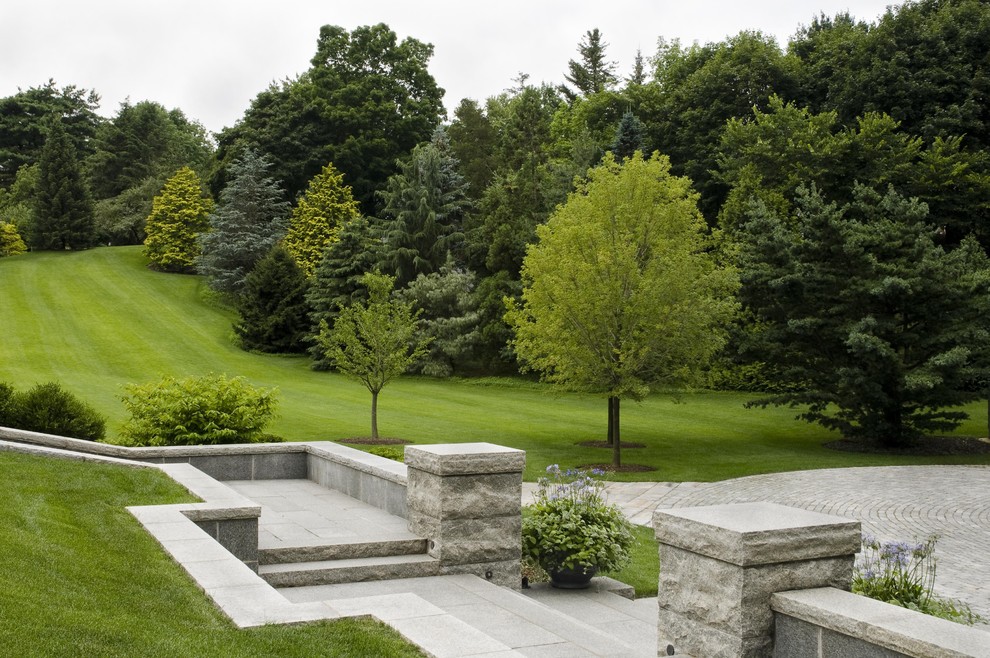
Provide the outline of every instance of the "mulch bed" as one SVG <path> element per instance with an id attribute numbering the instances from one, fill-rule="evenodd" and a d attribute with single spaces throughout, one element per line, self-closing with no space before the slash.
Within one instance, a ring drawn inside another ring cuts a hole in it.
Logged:
<path id="1" fill-rule="evenodd" d="M 356 438 L 341 439 L 337 440 L 338 443 L 342 443 L 356 445 L 400 445 L 411 444 L 412 441 L 390 438 L 373 439 L 365 437 L 354 437 Z"/>
<path id="2" fill-rule="evenodd" d="M 582 441 L 575 444 L 583 447 L 600 448 L 608 448 L 610 449 L 614 446 L 606 441 Z M 630 449 L 645 448 L 647 444 L 635 442 L 622 442 L 620 439 L 620 447 L 623 449 Z"/>
<path id="3" fill-rule="evenodd" d="M 823 444 L 826 448 L 839 451 L 876 454 L 899 455 L 933 456 L 986 454 L 990 453 L 990 441 L 980 438 L 948 436 L 922 438 L 914 441 L 903 447 L 889 448 L 871 442 L 843 439 Z"/>
<path id="4" fill-rule="evenodd" d="M 634 464 L 624 464 L 616 468 L 611 464 L 586 464 L 577 467 L 584 470 L 599 469 L 611 473 L 617 472 L 621 473 L 648 472 L 656 471 L 656 467 Z"/>

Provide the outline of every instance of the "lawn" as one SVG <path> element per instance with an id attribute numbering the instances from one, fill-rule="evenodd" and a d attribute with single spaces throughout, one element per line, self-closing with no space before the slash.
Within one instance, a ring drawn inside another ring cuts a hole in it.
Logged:
<path id="1" fill-rule="evenodd" d="M 106 414 L 111 436 L 123 422 L 122 385 L 156 380 L 166 374 L 178 376 L 216 372 L 243 376 L 256 385 L 280 390 L 280 416 L 270 429 L 289 440 L 343 440 L 369 434 L 370 394 L 359 384 L 334 373 L 312 371 L 306 358 L 251 354 L 238 349 L 231 328 L 233 313 L 214 302 L 201 278 L 149 271 L 139 247 L 115 247 L 63 253 L 34 253 L 0 260 L 0 336 L 0 379 L 21 388 L 55 379 Z M 793 409 L 744 409 L 749 396 L 721 391 L 683 394 L 678 401 L 661 393 L 639 403 L 622 404 L 622 439 L 646 446 L 623 451 L 624 462 L 652 466 L 654 471 L 614 475 L 622 480 L 709 481 L 759 473 L 816 468 L 893 464 L 946 463 L 990 463 L 990 457 L 894 457 L 834 452 L 821 445 L 838 437 L 816 426 L 794 420 Z M 580 394 L 553 394 L 548 387 L 523 379 L 435 379 L 407 376 L 386 387 L 380 398 L 379 423 L 383 435 L 423 443 L 486 441 L 528 450 L 526 478 L 533 481 L 550 463 L 572 466 L 609 462 L 609 451 L 575 444 L 604 438 L 605 400 Z M 962 434 L 986 436 L 986 403 L 974 403 L 967 408 L 973 418 L 959 429 Z"/>
<path id="2" fill-rule="evenodd" d="M 329 656 L 347 658 L 370 656 L 424 656 L 386 625 L 368 619 L 332 621 L 292 626 L 268 626 L 240 631 L 230 623 L 124 508 L 128 505 L 176 503 L 191 500 L 183 489 L 159 472 L 0 452 L 0 473 L 4 474 L 5 507 L 0 539 L 0 646 L 22 655 L 67 656 Z"/>

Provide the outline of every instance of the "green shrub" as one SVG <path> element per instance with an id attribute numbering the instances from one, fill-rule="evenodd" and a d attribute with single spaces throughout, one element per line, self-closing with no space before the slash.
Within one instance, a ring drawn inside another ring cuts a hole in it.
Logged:
<path id="1" fill-rule="evenodd" d="M 404 446 L 384 445 L 368 447 L 367 452 L 372 454 L 396 461 L 400 462 L 404 462 Z"/>
<path id="2" fill-rule="evenodd" d="M 63 388 L 56 381 L 38 385 L 24 393 L 15 393 L 8 398 L 10 425 L 20 429 L 80 439 L 96 441 L 104 439 L 106 428 L 106 420 L 96 410 Z"/>
<path id="3" fill-rule="evenodd" d="M 13 413 L 16 391 L 12 386 L 4 382 L 0 382 L 0 426 L 13 426 Z"/>
<path id="4" fill-rule="evenodd" d="M 156 383 L 125 386 L 126 394 L 121 398 L 131 417 L 121 429 L 124 441 L 133 445 L 162 446 L 240 443 L 257 442 L 270 439 L 270 435 L 263 434 L 264 427 L 274 418 L 277 400 L 275 391 L 251 387 L 243 377 L 228 378 L 224 375 L 211 374 L 206 376 L 192 376 L 179 380 L 169 376 Z"/>

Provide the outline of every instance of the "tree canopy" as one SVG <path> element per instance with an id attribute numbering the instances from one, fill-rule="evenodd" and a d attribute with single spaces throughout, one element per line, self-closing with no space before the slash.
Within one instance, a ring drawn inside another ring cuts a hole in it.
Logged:
<path id="1" fill-rule="evenodd" d="M 52 115 L 49 120 L 46 140 L 39 159 L 38 179 L 35 194 L 35 211 L 28 235 L 31 247 L 35 249 L 59 250 L 87 248 L 95 243 L 94 219 L 92 199 L 78 160 L 77 153 L 59 115 Z"/>
<path id="2" fill-rule="evenodd" d="M 203 191 L 200 179 L 192 169 L 184 166 L 166 182 L 159 195 L 154 198 L 152 212 L 147 220 L 144 252 L 151 262 L 152 266 L 165 271 L 178 272 L 192 272 L 200 252 L 200 236 L 209 229 L 209 214 L 213 207 L 213 200 Z"/>

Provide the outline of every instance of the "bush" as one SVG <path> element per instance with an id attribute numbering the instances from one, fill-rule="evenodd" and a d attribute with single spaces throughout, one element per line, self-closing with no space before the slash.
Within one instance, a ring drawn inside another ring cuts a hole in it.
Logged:
<path id="1" fill-rule="evenodd" d="M 13 411 L 16 392 L 12 386 L 4 382 L 0 382 L 0 426 L 13 426 Z"/>
<path id="2" fill-rule="evenodd" d="M 0 386 L 4 391 L 0 393 L 0 416 L 4 415 L 2 397 L 7 396 L 7 415 L 11 426 L 21 429 L 73 438 L 96 441 L 104 439 L 106 428 L 106 420 L 96 410 L 62 388 L 56 381 L 37 385 L 25 393 L 17 393 L 7 385 Z"/>
<path id="3" fill-rule="evenodd" d="M 242 377 L 228 378 L 223 375 L 212 374 L 205 376 L 192 376 L 179 380 L 169 376 L 156 383 L 125 386 L 127 393 L 122 399 L 131 416 L 122 429 L 122 438 L 131 445 L 164 446 L 259 442 L 272 438 L 262 433 L 265 427 L 274 417 L 277 401 L 275 391 L 252 387 Z"/>

